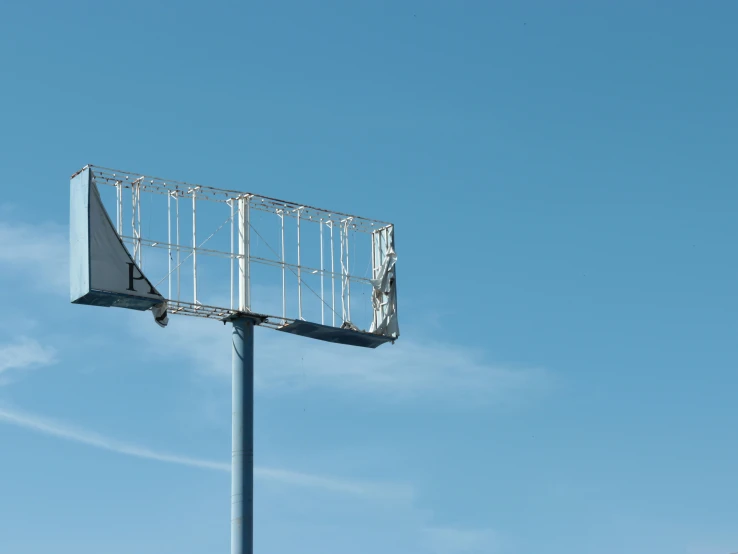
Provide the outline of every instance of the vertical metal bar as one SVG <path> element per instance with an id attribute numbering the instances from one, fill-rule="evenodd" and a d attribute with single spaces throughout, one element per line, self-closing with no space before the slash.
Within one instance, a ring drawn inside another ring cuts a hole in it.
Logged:
<path id="1" fill-rule="evenodd" d="M 372 269 L 372 279 L 376 279 L 378 270 L 377 269 L 377 251 L 376 253 L 377 245 L 377 230 L 372 231 L 371 237 L 372 245 L 371 251 Z M 374 308 L 374 303 L 372 300 L 373 315 L 373 322 L 372 329 L 376 329 L 378 325 L 377 316 L 377 312 Z M 372 299 L 374 298 L 374 291 L 372 288 Z"/>
<path id="2" fill-rule="evenodd" d="M 133 247 L 133 260 L 135 264 L 137 261 L 137 257 L 138 243 L 136 233 L 136 218 L 135 220 L 136 212 L 136 184 L 135 180 L 132 184 L 132 204 L 131 223 L 132 227 Z"/>
<path id="3" fill-rule="evenodd" d="M 198 305 L 197 293 L 198 291 L 197 282 L 197 253 L 196 230 L 196 196 L 197 188 L 192 189 L 192 247 L 193 269 L 193 304 Z"/>
<path id="4" fill-rule="evenodd" d="M 167 211 L 168 233 L 167 237 L 168 249 L 168 272 L 167 276 L 168 284 L 168 299 L 172 299 L 172 280 L 171 276 L 172 272 L 172 252 L 171 229 L 171 192 L 167 196 Z"/>
<path id="5" fill-rule="evenodd" d="M 390 229 L 386 228 L 382 231 L 383 239 L 380 243 L 380 249 L 382 263 L 389 250 L 389 230 Z M 387 296 L 383 295 L 381 302 L 381 312 L 380 316 L 382 321 L 385 318 L 388 310 L 388 304 L 389 300 Z"/>
<path id="6" fill-rule="evenodd" d="M 119 227 L 119 234 L 122 235 L 123 233 L 123 185 L 121 182 L 120 187 L 120 200 L 119 211 L 120 209 L 119 218 L 120 222 Z"/>
<path id="7" fill-rule="evenodd" d="M 122 210 L 122 201 L 123 203 L 122 194 L 122 184 L 119 180 L 116 184 L 116 211 L 117 223 L 116 228 L 118 235 L 123 235 L 122 228 L 123 223 Z"/>
<path id="8" fill-rule="evenodd" d="M 180 269 L 180 253 L 181 247 L 180 238 L 180 234 L 179 201 L 179 193 L 177 190 L 175 198 L 175 205 L 176 227 L 176 257 L 177 289 L 177 301 L 181 300 L 180 299 L 181 286 Z"/>
<path id="9" fill-rule="evenodd" d="M 280 210 L 281 228 L 281 245 L 282 279 L 282 309 L 283 319 L 286 323 L 286 288 L 285 243 L 284 214 L 284 210 Z"/>
<path id="10" fill-rule="evenodd" d="M 345 296 L 344 264 L 344 249 L 343 224 L 342 220 L 339 224 L 340 253 L 341 279 L 341 305 L 342 311 L 341 315 L 342 319 L 342 323 L 346 321 Z"/>
<path id="11" fill-rule="evenodd" d="M 330 223 L 330 244 L 331 266 L 331 282 L 332 304 L 331 306 L 332 310 L 332 324 L 335 328 L 336 323 L 335 298 L 335 272 L 334 263 L 335 259 L 334 254 L 334 238 L 333 229 L 334 225 L 332 220 Z"/>
<path id="12" fill-rule="evenodd" d="M 297 266 L 298 288 L 298 319 L 302 320 L 302 292 L 301 269 L 301 224 L 301 208 L 297 208 Z"/>
<path id="13" fill-rule="evenodd" d="M 137 186 L 137 214 L 138 236 L 138 265 L 141 270 L 143 270 L 142 255 L 142 244 L 141 221 L 141 198 L 140 181 Z"/>
<path id="14" fill-rule="evenodd" d="M 245 252 L 246 260 L 245 268 L 246 270 L 246 290 L 247 296 L 246 305 L 248 310 L 251 311 L 252 306 L 251 302 L 250 275 L 250 230 L 251 226 L 250 221 L 250 202 L 251 196 L 247 197 L 245 202 L 246 224 L 246 248 Z"/>
<path id="15" fill-rule="evenodd" d="M 346 281 L 347 303 L 347 317 L 348 321 L 351 321 L 351 297 L 350 276 L 349 239 L 349 225 L 351 220 L 350 218 L 346 220 L 345 238 L 346 244 Z"/>
<path id="16" fill-rule="evenodd" d="M 121 236 L 120 227 L 121 222 L 120 219 L 120 182 L 116 181 L 115 185 L 116 191 L 116 232 Z"/>
<path id="17" fill-rule="evenodd" d="M 228 203 L 230 207 L 230 308 L 234 309 L 234 206 L 233 199 L 229 199 Z"/>
<path id="18" fill-rule="evenodd" d="M 253 361 L 254 345 L 254 322 L 247 318 L 233 320 L 232 339 L 232 444 L 231 509 L 231 554 L 253 554 L 253 403 L 254 365 Z"/>
<path id="19" fill-rule="evenodd" d="M 321 315 L 321 324 L 325 324 L 324 319 L 324 309 L 325 305 L 324 298 L 324 257 L 323 253 L 324 249 L 323 240 L 323 219 L 321 218 L 319 222 L 320 228 L 320 283 Z"/>
<path id="20" fill-rule="evenodd" d="M 251 310 L 250 294 L 250 224 L 249 195 L 238 197 L 239 231 L 239 311 L 247 312 Z"/>

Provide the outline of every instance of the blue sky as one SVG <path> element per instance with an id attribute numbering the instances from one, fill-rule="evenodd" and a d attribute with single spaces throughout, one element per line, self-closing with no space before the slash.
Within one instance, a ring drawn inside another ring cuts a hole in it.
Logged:
<path id="1" fill-rule="evenodd" d="M 0 303 L 0 553 L 25 554 L 51 549 L 62 554 L 227 552 L 229 537 L 230 398 L 228 328 L 180 317 L 160 331 L 146 314 L 71 306 L 67 294 L 68 177 L 87 162 L 215 186 L 236 183 L 240 189 L 396 222 L 401 340 L 371 353 L 257 332 L 256 450 L 256 548 L 258 552 L 452 554 L 555 552 L 726 554 L 738 550 L 738 490 L 735 391 L 738 386 L 736 231 L 738 6 L 733 2 L 364 2 L 180 3 L 10 2 L 0 5 Z"/>

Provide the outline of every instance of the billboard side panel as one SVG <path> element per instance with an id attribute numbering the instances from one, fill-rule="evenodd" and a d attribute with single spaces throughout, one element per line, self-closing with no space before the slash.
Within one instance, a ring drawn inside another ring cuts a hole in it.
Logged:
<path id="1" fill-rule="evenodd" d="M 86 168 L 71 179 L 70 234 L 70 294 L 72 303 L 109 307 L 113 306 L 137 310 L 147 310 L 165 300 L 141 271 L 120 239 L 104 207 L 90 170 Z"/>
<path id="2" fill-rule="evenodd" d="M 70 234 L 70 301 L 78 304 L 90 291 L 90 247 L 89 212 L 90 172 L 89 168 L 85 168 L 70 180 L 70 220 L 69 224 Z"/>

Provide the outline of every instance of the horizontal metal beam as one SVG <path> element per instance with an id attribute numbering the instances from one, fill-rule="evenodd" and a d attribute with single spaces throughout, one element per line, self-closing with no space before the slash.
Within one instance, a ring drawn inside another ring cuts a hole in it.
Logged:
<path id="1" fill-rule="evenodd" d="M 300 323 L 311 327 L 324 329 L 324 334 L 331 329 L 340 329 L 335 327 L 300 321 L 287 317 L 272 315 L 241 312 L 235 309 L 228 309 L 180 301 L 168 301 L 168 311 L 170 315 L 182 315 L 194 317 L 198 317 L 220 321 L 224 323 L 233 321 L 240 318 L 248 318 L 253 320 L 254 324 L 278 330 L 289 327 L 289 332 L 293 332 L 289 326 L 296 323 Z M 376 333 L 370 333 L 365 330 L 342 329 L 342 333 L 354 333 L 374 338 L 366 338 L 372 342 L 387 342 L 395 339 Z M 295 334 L 303 334 L 299 332 Z M 379 339 L 376 337 L 384 337 Z"/>
<path id="2" fill-rule="evenodd" d="M 297 270 L 298 268 L 302 271 L 312 274 L 322 274 L 328 277 L 334 277 L 340 279 L 346 275 L 303 265 L 299 265 L 261 257 L 251 256 L 250 259 L 255 262 L 265 265 L 280 267 L 284 266 L 291 269 Z M 171 248 L 186 252 L 191 252 L 195 249 L 190 245 L 178 245 L 154 240 L 123 235 L 121 238 L 125 244 L 130 244 L 139 243 L 144 246 L 158 248 L 167 249 Z M 197 247 L 196 252 L 216 257 L 240 259 L 244 257 L 242 254 L 231 254 L 228 252 Z M 349 276 L 350 281 L 371 285 L 371 279 L 354 276 Z"/>
<path id="3" fill-rule="evenodd" d="M 140 180 L 140 191 L 163 195 L 170 195 L 183 197 L 190 196 L 193 190 L 197 190 L 198 200 L 205 200 L 227 204 L 230 201 L 247 195 L 251 196 L 251 208 L 260 211 L 277 214 L 277 210 L 283 210 L 286 217 L 297 218 L 297 210 L 301 210 L 301 220 L 317 223 L 322 219 L 324 223 L 330 221 L 338 224 L 348 218 L 352 218 L 352 230 L 364 233 L 370 233 L 375 230 L 391 224 L 386 222 L 324 209 L 260 195 L 233 190 L 216 188 L 170 180 L 90 165 L 85 167 L 90 168 L 98 184 L 130 188 L 133 181 Z"/>

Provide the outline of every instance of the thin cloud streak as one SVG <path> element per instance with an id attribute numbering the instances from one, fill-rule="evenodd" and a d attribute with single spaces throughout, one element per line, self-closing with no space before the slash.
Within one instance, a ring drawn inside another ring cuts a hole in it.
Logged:
<path id="1" fill-rule="evenodd" d="M 231 466 L 227 463 L 184 456 L 153 450 L 145 447 L 113 439 L 97 433 L 64 424 L 29 413 L 5 407 L 0 409 L 0 422 L 36 432 L 42 434 L 83 444 L 116 453 L 144 459 L 230 473 Z M 311 488 L 369 498 L 397 498 L 404 499 L 412 497 L 412 490 L 404 485 L 370 483 L 346 480 L 269 467 L 255 467 L 254 476 L 262 480 L 277 482 L 289 485 Z"/>
<path id="2" fill-rule="evenodd" d="M 429 526 L 424 529 L 427 546 L 430 552 L 441 554 L 455 553 L 462 554 L 490 554 L 501 551 L 500 539 L 497 533 L 491 528 L 467 528 Z"/>
<path id="3" fill-rule="evenodd" d="M 415 497 L 415 491 L 409 484 L 393 483 L 365 482 L 341 479 L 272 468 L 256 467 L 255 475 L 263 479 L 293 485 L 319 489 L 361 497 L 396 501 L 401 502 L 411 502 Z"/>
<path id="4" fill-rule="evenodd" d="M 56 352 L 53 348 L 41 345 L 38 341 L 25 337 L 21 337 L 13 342 L 4 344 L 0 344 L 0 374 L 14 370 L 20 370 L 49 365 L 56 361 Z"/>
<path id="5" fill-rule="evenodd" d="M 106 450 L 135 457 L 207 469 L 223 471 L 230 471 L 230 464 L 187 457 L 154 451 L 147 448 L 115 440 L 93 432 L 60 424 L 51 420 L 15 410 L 0 407 L 0 421 L 39 433 L 64 439 Z"/>

